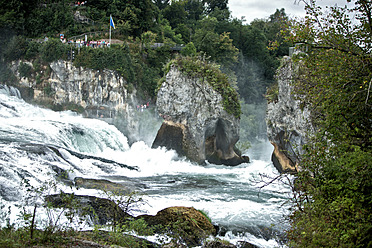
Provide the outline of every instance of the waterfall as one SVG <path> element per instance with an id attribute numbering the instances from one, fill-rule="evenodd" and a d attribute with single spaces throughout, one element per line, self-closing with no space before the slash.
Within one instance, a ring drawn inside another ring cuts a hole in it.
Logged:
<path id="1" fill-rule="evenodd" d="M 26 193 L 20 186 L 25 179 L 31 184 L 36 187 L 57 177 L 63 172 L 67 172 L 68 178 L 64 181 L 57 181 L 60 189 L 78 194 L 87 194 L 102 197 L 102 192 L 94 189 L 77 189 L 68 184 L 78 177 L 109 180 L 113 182 L 133 184 L 145 193 L 145 198 L 148 204 L 135 214 L 143 213 L 154 214 L 161 209 L 172 206 L 192 206 L 208 213 L 213 223 L 218 225 L 225 231 L 220 233 L 221 237 L 234 243 L 246 240 L 260 247 L 271 247 L 280 245 L 278 240 L 286 226 L 282 222 L 287 210 L 282 205 L 287 201 L 290 190 L 285 184 L 272 184 L 260 190 L 262 172 L 272 177 L 279 175 L 269 159 L 272 149 L 269 143 L 263 143 L 248 151 L 248 155 L 252 158 L 252 162 L 234 167 L 210 164 L 203 166 L 190 162 L 173 151 L 162 148 L 151 149 L 146 142 L 140 141 L 129 146 L 126 137 L 113 126 L 100 120 L 84 118 L 72 112 L 56 112 L 31 105 L 22 100 L 18 91 L 14 88 L 0 85 L 0 199 L 2 203 L 15 209 Z M 16 221 L 17 217 L 14 213 L 11 221 Z"/>

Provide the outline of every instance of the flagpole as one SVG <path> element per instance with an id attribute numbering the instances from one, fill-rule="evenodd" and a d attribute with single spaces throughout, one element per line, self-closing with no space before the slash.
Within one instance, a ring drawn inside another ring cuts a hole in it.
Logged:
<path id="1" fill-rule="evenodd" d="M 111 48 L 111 22 L 112 18 L 110 14 L 110 27 L 109 38 L 109 42 Z"/>

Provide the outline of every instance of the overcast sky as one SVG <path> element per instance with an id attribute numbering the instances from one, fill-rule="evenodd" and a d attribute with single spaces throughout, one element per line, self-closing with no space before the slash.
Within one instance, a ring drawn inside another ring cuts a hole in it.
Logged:
<path id="1" fill-rule="evenodd" d="M 232 13 L 232 16 L 240 19 L 243 15 L 248 23 L 257 18 L 268 18 L 271 14 L 275 13 L 276 9 L 284 8 L 287 15 L 290 17 L 300 16 L 301 17 L 305 15 L 304 3 L 294 4 L 295 0 L 229 0 L 229 8 Z M 337 3 L 340 6 L 344 6 L 347 1 L 345 0 L 318 0 L 317 3 L 322 6 L 329 5 L 327 6 L 332 6 Z"/>

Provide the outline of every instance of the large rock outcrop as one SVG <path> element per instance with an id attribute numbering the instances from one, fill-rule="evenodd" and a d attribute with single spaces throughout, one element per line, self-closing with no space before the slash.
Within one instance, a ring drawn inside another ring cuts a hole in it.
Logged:
<path id="1" fill-rule="evenodd" d="M 293 88 L 292 83 L 294 73 L 294 66 L 290 57 L 284 57 L 282 61 L 282 65 L 278 70 L 276 75 L 279 89 L 277 99 L 269 103 L 268 103 L 266 119 L 268 139 L 273 144 L 274 148 L 272 156 L 272 160 L 276 168 L 281 172 L 294 172 L 298 170 L 299 157 L 303 154 L 303 145 L 307 143 L 309 134 L 313 133 L 313 127 L 310 120 L 310 111 L 305 107 L 301 108 L 299 100 L 296 100 L 292 92 Z"/>
<path id="2" fill-rule="evenodd" d="M 19 80 L 19 85 L 32 90 L 32 101 L 50 105 L 53 109 L 58 110 L 70 106 L 70 109 L 81 111 L 85 117 L 94 118 L 98 118 L 116 126 L 119 130 L 126 134 L 130 142 L 137 141 L 141 136 L 141 132 L 145 129 L 138 113 L 136 106 L 143 103 L 137 103 L 134 91 L 130 93 L 127 89 L 128 83 L 125 79 L 116 72 L 111 70 L 96 70 L 74 66 L 72 62 L 68 61 L 59 60 L 52 62 L 46 66 L 42 66 L 41 71 L 36 71 L 32 63 L 28 61 L 17 61 L 12 63 L 12 70 Z M 19 68 L 22 63 L 31 67 L 36 72 L 29 77 L 22 77 Z M 42 78 L 39 82 L 36 78 Z M 153 136 L 149 142 L 151 144 Z"/>
<path id="3" fill-rule="evenodd" d="M 165 119 L 153 143 L 153 147 L 165 146 L 169 149 L 173 149 L 177 151 L 179 155 L 185 156 L 192 161 L 203 163 L 207 160 L 212 163 L 230 165 L 237 165 L 243 162 L 248 162 L 249 158 L 238 155 L 234 148 L 239 138 L 239 128 L 240 120 L 233 115 L 226 112 L 222 104 L 222 96 L 217 92 L 206 82 L 199 78 L 193 78 L 185 75 L 173 65 L 166 77 L 166 78 L 158 92 L 156 105 L 158 113 Z"/>

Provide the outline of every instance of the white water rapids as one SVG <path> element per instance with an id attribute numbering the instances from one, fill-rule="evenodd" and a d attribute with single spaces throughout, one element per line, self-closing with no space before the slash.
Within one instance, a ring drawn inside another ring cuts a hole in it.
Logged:
<path id="1" fill-rule="evenodd" d="M 273 177 L 279 174 L 270 161 L 272 149 L 268 141 L 257 144 L 246 153 L 253 161 L 234 167 L 210 164 L 203 166 L 192 163 L 183 158 L 179 158 L 175 152 L 164 149 L 152 149 L 144 142 L 137 142 L 129 146 L 126 137 L 113 126 L 99 120 L 84 118 L 71 112 L 55 112 L 28 104 L 20 98 L 19 92 L 15 89 L 0 85 L 0 198 L 3 212 L 8 204 L 12 206 L 11 222 L 16 222 L 16 206 L 26 192 L 20 187 L 22 180 L 28 179 L 32 185 L 38 186 L 49 180 L 60 170 L 70 171 L 69 179 L 79 176 L 84 178 L 107 179 L 114 182 L 123 182 L 130 179 L 133 184 L 142 185 L 148 205 L 143 206 L 142 211 L 151 214 L 169 206 L 191 206 L 205 211 L 215 224 L 219 225 L 224 231 L 220 237 L 234 243 L 241 241 L 247 241 L 260 247 L 270 247 L 279 246 L 278 237 L 282 236 L 285 226 L 283 219 L 287 212 L 286 208 L 282 206 L 288 199 L 289 189 L 286 185 L 278 183 L 259 189 L 260 173 Z M 70 189 L 66 186 L 61 185 L 66 191 L 71 190 L 78 194 L 88 194 L 102 197 L 102 193 L 96 190 Z M 3 226 L 6 220 L 0 220 Z M 138 170 L 130 170 L 131 166 Z"/>

